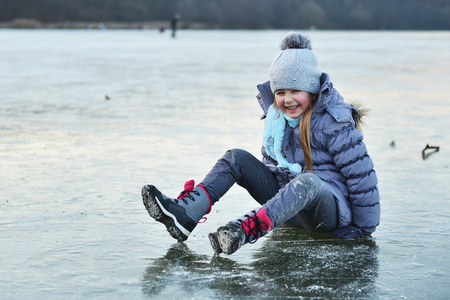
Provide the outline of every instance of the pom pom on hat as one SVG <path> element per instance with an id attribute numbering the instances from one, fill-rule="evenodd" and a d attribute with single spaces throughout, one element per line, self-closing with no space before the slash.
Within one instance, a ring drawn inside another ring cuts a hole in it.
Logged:
<path id="1" fill-rule="evenodd" d="M 320 91 L 320 78 L 322 73 L 316 57 L 312 51 L 311 41 L 305 34 L 291 32 L 284 36 L 280 44 L 281 52 L 275 59 L 269 69 L 270 83 L 272 92 L 281 89 L 292 89 L 304 91 L 317 95 Z"/>
<path id="2" fill-rule="evenodd" d="M 309 38 L 305 35 L 298 33 L 294 32 L 290 32 L 284 36 L 280 44 L 280 46 L 281 50 L 292 49 L 307 49 L 312 50 L 311 42 Z"/>

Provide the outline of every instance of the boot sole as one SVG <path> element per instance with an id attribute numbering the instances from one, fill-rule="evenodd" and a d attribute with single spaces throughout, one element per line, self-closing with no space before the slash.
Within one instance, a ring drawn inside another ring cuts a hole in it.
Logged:
<path id="1" fill-rule="evenodd" d="M 210 242 L 211 245 L 215 254 L 219 254 L 223 252 L 220 246 L 218 239 L 218 233 L 216 232 L 212 233 L 209 233 L 208 235 Z"/>
<path id="2" fill-rule="evenodd" d="M 189 235 L 189 232 L 184 233 L 179 227 L 183 228 L 176 220 L 175 216 L 173 216 L 170 212 L 166 211 L 160 202 L 158 198 L 151 193 L 151 189 L 156 190 L 154 186 L 147 185 L 142 188 L 141 192 L 143 199 L 143 203 L 147 211 L 152 218 L 159 222 L 163 223 L 171 236 L 179 242 L 186 241 Z"/>
<path id="3" fill-rule="evenodd" d="M 218 228 L 217 232 L 212 234 L 215 234 L 215 242 L 217 242 L 218 246 L 222 252 L 228 255 L 232 254 L 235 252 L 245 243 L 243 239 L 241 239 L 237 230 L 239 230 L 237 225 L 234 230 L 225 226 L 222 227 Z M 243 234 L 243 238 L 245 237 Z"/>

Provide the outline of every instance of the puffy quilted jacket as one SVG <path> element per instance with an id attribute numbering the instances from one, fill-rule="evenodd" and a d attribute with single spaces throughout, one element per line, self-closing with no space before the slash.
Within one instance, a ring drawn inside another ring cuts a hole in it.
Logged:
<path id="1" fill-rule="evenodd" d="M 321 90 L 311 118 L 311 151 L 314 174 L 324 181 L 336 198 L 339 215 L 339 228 L 354 223 L 365 228 L 368 232 L 373 232 L 379 223 L 380 215 L 379 192 L 377 186 L 378 181 L 372 160 L 369 156 L 360 131 L 355 128 L 355 122 L 351 114 L 358 114 L 357 110 L 351 105 L 344 102 L 343 98 L 333 86 L 327 74 L 323 73 L 321 77 Z M 293 129 L 286 125 L 282 148 L 282 153 L 290 163 L 299 163 L 303 168 L 305 165 L 304 157 L 299 138 L 299 126 Z M 278 163 L 268 155 L 262 146 L 263 162 L 274 174 L 282 187 L 299 174 L 278 166 Z M 258 85 L 259 94 L 257 98 L 264 112 L 262 119 L 267 113 L 268 109 L 274 102 L 274 96 L 270 88 L 270 82 Z"/>

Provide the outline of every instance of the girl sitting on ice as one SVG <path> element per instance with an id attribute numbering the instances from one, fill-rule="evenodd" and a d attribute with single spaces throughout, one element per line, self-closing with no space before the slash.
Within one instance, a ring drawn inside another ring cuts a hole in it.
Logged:
<path id="1" fill-rule="evenodd" d="M 316 57 L 311 50 L 310 40 L 300 33 L 290 32 L 281 42 L 281 51 L 269 68 L 269 81 L 258 86 L 259 94 L 257 98 L 264 112 L 265 126 L 263 135 L 262 162 L 246 151 L 238 149 L 228 150 L 199 185 L 195 186 L 193 179 L 187 182 L 183 192 L 175 199 L 165 196 L 155 186 L 147 185 L 142 188 L 143 202 L 151 217 L 165 225 L 171 236 L 180 241 L 186 240 L 201 218 L 211 211 L 211 207 L 236 183 L 245 188 L 261 206 L 240 218 L 230 222 L 208 235 L 215 253 L 232 254 L 244 244 L 252 243 L 283 223 L 317 232 L 330 232 L 334 236 L 347 239 L 368 236 L 375 231 L 380 219 L 379 193 L 377 187 L 377 176 L 358 127 L 362 115 L 351 105 L 346 103 L 331 83 L 329 75 L 321 71 Z"/>

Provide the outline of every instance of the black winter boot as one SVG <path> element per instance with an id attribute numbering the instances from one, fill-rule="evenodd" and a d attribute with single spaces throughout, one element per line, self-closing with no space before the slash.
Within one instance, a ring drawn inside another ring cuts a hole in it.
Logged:
<path id="1" fill-rule="evenodd" d="M 147 185 L 142 188 L 143 203 L 150 216 L 156 220 L 164 224 L 171 236 L 180 242 L 185 241 L 196 226 L 201 218 L 211 210 L 211 201 L 207 192 L 202 185 L 198 185 L 194 188 L 195 182 L 192 180 L 186 182 L 184 191 L 180 193 L 177 199 L 170 198 L 161 193 L 157 188 L 151 185 Z"/>

